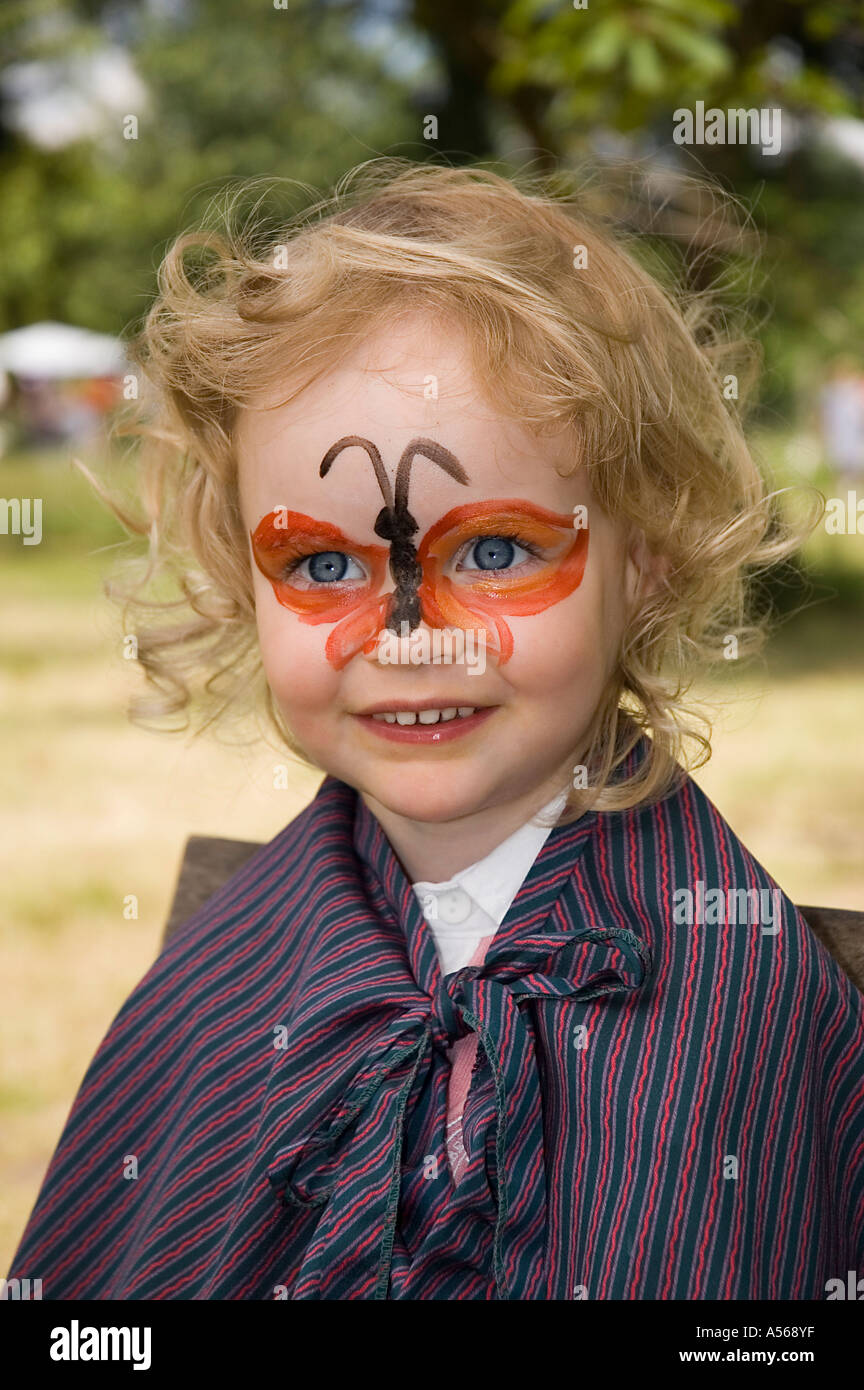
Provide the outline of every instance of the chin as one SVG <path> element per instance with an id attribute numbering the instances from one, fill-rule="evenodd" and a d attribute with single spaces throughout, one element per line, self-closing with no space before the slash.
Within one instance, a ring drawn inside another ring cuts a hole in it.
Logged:
<path id="1" fill-rule="evenodd" d="M 445 823 L 470 815 L 488 804 L 489 788 L 480 786 L 476 780 L 454 786 L 452 776 L 448 782 L 448 770 L 443 767 L 436 770 L 434 777 L 418 778 L 415 770 L 414 775 L 395 776 L 391 768 L 385 781 L 380 784 L 374 778 L 362 788 L 392 813 L 418 822 Z"/>

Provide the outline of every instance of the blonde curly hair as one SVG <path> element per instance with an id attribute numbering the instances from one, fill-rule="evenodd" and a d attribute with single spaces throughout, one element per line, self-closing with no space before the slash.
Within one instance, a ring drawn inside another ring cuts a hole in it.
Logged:
<path id="1" fill-rule="evenodd" d="M 144 441 L 136 461 L 138 510 L 121 503 L 87 473 L 131 532 L 149 537 L 149 556 L 132 583 L 109 582 L 108 593 L 151 621 L 136 620 L 138 655 L 151 688 L 131 703 L 133 719 L 197 714 L 201 730 L 251 697 L 262 703 L 283 744 L 311 767 L 273 703 L 258 654 L 248 537 L 241 516 L 232 428 L 238 412 L 279 387 L 288 401 L 340 360 L 397 308 L 422 306 L 464 327 L 476 374 L 499 409 L 540 433 L 566 427 L 573 435 L 573 470 L 584 463 L 599 505 L 644 536 L 649 551 L 662 561 L 662 577 L 632 615 L 579 761 L 588 769 L 588 788 L 571 791 L 565 821 L 589 809 L 623 809 L 658 799 L 673 787 L 684 763 L 699 765 L 710 755 L 710 724 L 684 699 L 698 670 L 724 656 L 724 641 L 734 634 L 744 655 L 761 645 L 764 623 L 752 619 L 749 577 L 792 554 L 804 534 L 783 521 L 746 443 L 739 411 L 756 362 L 751 343 L 733 338 L 711 295 L 682 292 L 598 211 L 589 210 L 586 189 L 563 177 L 504 176 L 487 168 L 432 165 L 387 158 L 365 162 L 340 180 L 333 193 L 283 220 L 265 211 L 267 194 L 285 181 L 248 182 L 215 205 L 220 225 L 179 236 L 159 267 L 158 295 L 132 348 L 143 390 L 133 418 L 120 426 Z M 623 767 L 642 732 L 649 734 L 647 757 Z M 709 190 L 713 218 L 721 205 L 728 225 L 728 201 Z M 255 199 L 251 212 L 237 216 L 249 191 Z"/>

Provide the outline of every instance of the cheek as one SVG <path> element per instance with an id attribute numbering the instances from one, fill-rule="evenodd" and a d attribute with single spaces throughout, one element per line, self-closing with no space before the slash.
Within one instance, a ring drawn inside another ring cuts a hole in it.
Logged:
<path id="1" fill-rule="evenodd" d="M 264 587 L 256 586 L 256 618 L 262 662 L 268 683 L 279 706 L 287 716 L 309 716 L 325 709 L 339 687 L 340 675 L 325 658 L 325 644 L 329 625 L 312 626 L 303 623 L 298 616 L 276 602 L 269 584 L 264 580 Z"/>
<path id="2" fill-rule="evenodd" d="M 536 616 L 509 619 L 514 641 L 513 656 L 500 670 L 504 678 L 516 688 L 559 705 L 562 700 L 574 713 L 598 699 L 617 657 L 618 641 L 617 600 L 609 601 L 607 588 L 586 573 L 585 580 L 578 590 Z"/>

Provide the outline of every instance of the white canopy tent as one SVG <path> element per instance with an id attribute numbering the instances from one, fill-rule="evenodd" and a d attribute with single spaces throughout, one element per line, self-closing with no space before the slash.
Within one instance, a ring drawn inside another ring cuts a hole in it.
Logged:
<path id="1" fill-rule="evenodd" d="M 0 370 L 18 377 L 45 381 L 110 377 L 122 374 L 129 368 L 122 343 L 111 336 L 57 322 L 41 322 L 0 335 Z"/>

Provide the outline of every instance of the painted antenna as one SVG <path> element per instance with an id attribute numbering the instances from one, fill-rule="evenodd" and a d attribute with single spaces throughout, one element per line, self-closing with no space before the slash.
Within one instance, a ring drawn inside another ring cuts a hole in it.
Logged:
<path id="1" fill-rule="evenodd" d="M 328 449 L 320 466 L 320 477 L 325 477 L 339 453 L 349 447 L 358 446 L 365 450 L 371 462 L 385 503 L 375 520 L 374 531 L 378 536 L 390 542 L 389 564 L 395 587 L 387 618 L 386 628 L 401 636 L 402 623 L 408 622 L 408 631 L 413 631 L 420 624 L 422 616 L 418 592 L 423 575 L 412 538 L 419 528 L 408 507 L 411 468 L 415 457 L 420 454 L 433 462 L 458 482 L 468 485 L 468 476 L 451 451 L 433 440 L 423 437 L 412 440 L 403 451 L 396 470 L 395 497 L 378 448 L 370 440 L 350 434 L 339 440 Z"/>

